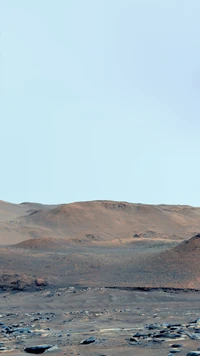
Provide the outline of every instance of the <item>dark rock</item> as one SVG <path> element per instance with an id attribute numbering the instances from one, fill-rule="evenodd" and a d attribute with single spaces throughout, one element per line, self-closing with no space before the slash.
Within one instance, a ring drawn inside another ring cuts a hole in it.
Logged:
<path id="1" fill-rule="evenodd" d="M 161 338 L 170 339 L 176 339 L 181 337 L 181 334 L 175 333 L 177 334 L 175 334 L 168 332 L 161 331 L 159 334 L 155 334 L 154 333 L 153 338 L 157 339 Z"/>
<path id="2" fill-rule="evenodd" d="M 33 354 L 39 354 L 43 353 L 47 350 L 53 347 L 51 346 L 53 345 L 36 345 L 38 346 L 26 347 L 24 350 L 25 352 Z"/>
<path id="3" fill-rule="evenodd" d="M 137 333 L 133 335 L 133 337 L 144 338 L 148 338 L 146 337 L 150 334 L 146 335 L 147 334 L 137 332 Z"/>
<path id="4" fill-rule="evenodd" d="M 148 324 L 150 325 L 146 325 L 146 328 L 150 330 L 158 329 L 160 327 L 156 324 Z"/>
<path id="5" fill-rule="evenodd" d="M 131 342 L 135 342 L 138 343 L 138 340 L 136 338 L 132 337 L 130 339 Z"/>
<path id="6" fill-rule="evenodd" d="M 87 339 L 81 341 L 80 344 L 85 344 L 83 345 L 87 344 L 90 344 L 95 342 L 97 340 L 93 337 L 91 337 Z"/>
<path id="7" fill-rule="evenodd" d="M 4 327 L 6 328 L 3 327 L 4 330 L 7 334 L 11 334 L 13 331 L 11 327 L 7 326 Z"/>
<path id="8" fill-rule="evenodd" d="M 28 334 L 32 333 L 32 331 L 28 328 L 16 328 L 11 331 L 14 333 L 25 334 L 23 333 Z"/>
<path id="9" fill-rule="evenodd" d="M 171 354 L 179 353 L 181 351 L 178 349 L 173 349 L 171 350 L 170 351 Z"/>
<path id="10" fill-rule="evenodd" d="M 175 334 L 166 334 L 165 337 L 168 338 L 173 339 L 177 339 L 181 337 L 181 334 L 177 334 L 179 333 Z"/>
<path id="11" fill-rule="evenodd" d="M 130 344 L 128 345 L 133 345 L 133 346 L 137 345 L 141 345 L 141 342 L 137 341 L 139 342 L 135 342 L 133 341 L 128 343 Z"/>
<path id="12" fill-rule="evenodd" d="M 161 333 L 161 334 L 157 334 L 153 335 L 153 338 L 164 338 L 171 337 L 169 336 L 170 334 L 165 333 L 167 334 Z"/>
<path id="13" fill-rule="evenodd" d="M 153 343 L 161 343 L 165 341 L 164 339 L 152 339 L 154 340 L 150 340 L 148 341 L 153 341 Z"/>
<path id="14" fill-rule="evenodd" d="M 35 285 L 38 287 L 45 287 L 49 284 L 48 283 L 45 279 L 41 278 L 37 278 L 36 280 L 35 278 Z"/>
<path id="15" fill-rule="evenodd" d="M 172 328 L 177 328 L 183 326 L 180 324 L 168 324 L 168 326 L 167 327 L 171 329 Z"/>
<path id="16" fill-rule="evenodd" d="M 194 334 L 187 333 L 188 337 L 192 340 L 199 340 L 200 339 L 200 335 L 195 334 L 193 333 Z"/>
<path id="17" fill-rule="evenodd" d="M 138 238 L 142 236 L 142 234 L 138 234 L 136 232 L 133 236 L 134 238 Z"/>

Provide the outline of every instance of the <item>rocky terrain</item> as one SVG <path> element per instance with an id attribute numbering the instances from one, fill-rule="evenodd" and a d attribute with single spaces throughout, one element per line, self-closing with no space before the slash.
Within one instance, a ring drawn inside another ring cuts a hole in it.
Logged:
<path id="1" fill-rule="evenodd" d="M 0 203 L 0 351 L 15 355 L 22 355 L 30 353 L 43 353 L 59 355 L 147 355 L 172 355 L 176 353 L 186 355 L 193 350 L 195 355 L 200 355 L 200 317 L 199 313 L 200 297 L 200 208 L 185 206 L 179 206 L 130 204 L 125 202 L 96 201 L 52 206 L 30 203 L 24 203 L 17 205 L 4 202 Z"/>
<path id="2" fill-rule="evenodd" d="M 200 355 L 200 330 L 199 307 L 199 292 L 192 292 L 136 291 L 100 288 L 77 288 L 71 287 L 48 291 L 42 291 L 35 293 L 2 293 L 0 303 L 0 325 L 1 335 L 0 352 L 6 351 L 14 355 L 23 355 L 27 353 L 49 353 L 57 355 L 105 355 L 109 356 L 120 355 L 168 355 L 176 353 L 186 355 L 191 351 L 197 351 L 196 355 Z"/>

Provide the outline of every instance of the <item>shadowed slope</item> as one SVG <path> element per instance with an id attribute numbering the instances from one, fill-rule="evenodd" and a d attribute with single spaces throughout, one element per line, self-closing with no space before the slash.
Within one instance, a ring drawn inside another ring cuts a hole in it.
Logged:
<path id="1" fill-rule="evenodd" d="M 0 270 L 2 275 L 17 273 L 18 276 L 23 275 L 26 270 L 26 278 L 32 279 L 41 277 L 48 281 L 49 286 L 54 286 L 63 287 L 70 285 L 78 284 L 83 286 L 116 287 L 147 288 L 169 288 L 192 289 L 200 289 L 200 278 L 199 237 L 194 237 L 187 242 L 183 242 L 174 247 L 169 248 L 168 244 L 158 245 L 149 245 L 146 243 L 129 246 L 123 245 L 119 247 L 87 247 L 79 245 L 63 248 L 61 240 L 61 249 L 59 244 L 55 244 L 48 238 L 43 245 L 43 239 L 30 240 L 18 245 L 19 248 L 14 247 L 4 248 L 0 248 Z M 44 244 L 47 244 L 47 249 L 44 248 Z"/>
<path id="2" fill-rule="evenodd" d="M 179 251 L 179 253 L 182 253 L 195 252 L 197 258 L 198 254 L 200 259 L 200 234 L 197 234 L 190 239 L 185 241 L 178 245 L 175 249 Z"/>
<path id="3" fill-rule="evenodd" d="M 165 283 L 165 285 L 169 284 L 174 287 L 183 286 L 186 288 L 193 288 L 200 289 L 200 233 L 188 240 L 181 242 L 177 246 L 165 251 L 158 254 L 153 255 L 150 259 L 150 263 L 152 267 L 152 270 L 156 271 L 158 284 Z"/>

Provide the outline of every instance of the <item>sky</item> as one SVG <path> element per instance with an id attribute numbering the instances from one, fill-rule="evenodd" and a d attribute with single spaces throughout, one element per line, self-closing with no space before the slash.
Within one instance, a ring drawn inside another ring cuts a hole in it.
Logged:
<path id="1" fill-rule="evenodd" d="M 0 0 L 0 199 L 16 203 L 27 201 L 46 203 L 65 203 L 90 200 L 116 200 L 152 204 L 184 204 L 200 206 L 200 39 L 200 0 L 194 0 L 47 0 Z"/>

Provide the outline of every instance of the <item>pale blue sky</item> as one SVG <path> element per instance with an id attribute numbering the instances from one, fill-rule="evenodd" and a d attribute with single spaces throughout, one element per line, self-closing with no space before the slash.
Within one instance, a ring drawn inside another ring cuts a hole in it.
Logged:
<path id="1" fill-rule="evenodd" d="M 64 203 L 83 200 L 108 199 L 145 203 L 163 203 L 200 205 L 200 20 L 200 0 L 194 0 L 18 0 L 0 0 L 0 166 L 0 199 L 13 202 L 34 201 L 45 203 Z"/>

